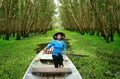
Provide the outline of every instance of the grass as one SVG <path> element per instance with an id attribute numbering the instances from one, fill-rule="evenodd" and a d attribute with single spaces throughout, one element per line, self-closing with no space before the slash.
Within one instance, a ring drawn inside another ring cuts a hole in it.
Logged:
<path id="1" fill-rule="evenodd" d="M 52 41 L 52 35 L 57 32 L 60 31 L 64 32 L 66 35 L 67 39 L 70 39 L 69 42 L 71 46 L 71 48 L 69 48 L 69 50 L 76 54 L 80 54 L 82 56 L 75 56 L 69 55 L 70 58 L 73 62 L 77 68 L 81 75 L 83 79 L 120 79 L 120 36 L 119 38 L 116 34 L 115 37 L 115 42 L 107 43 L 102 39 L 104 38 L 99 38 L 96 36 L 89 36 L 88 34 L 82 35 L 79 34 L 81 33 L 71 31 L 63 30 L 50 30 L 44 35 L 32 35 L 27 38 L 18 41 L 13 39 L 16 39 L 12 37 L 11 37 L 9 41 L 4 40 L 0 39 L 0 79 L 22 79 L 23 76 L 30 63 L 35 56 L 36 55 L 36 51 L 33 49 L 37 48 L 37 44 L 46 43 Z"/>

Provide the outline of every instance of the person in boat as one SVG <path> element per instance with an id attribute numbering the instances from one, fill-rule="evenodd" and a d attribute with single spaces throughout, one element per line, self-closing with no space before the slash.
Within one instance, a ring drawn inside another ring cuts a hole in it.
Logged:
<path id="1" fill-rule="evenodd" d="M 53 35 L 54 40 L 46 47 L 45 47 L 44 51 L 46 51 L 50 49 L 52 47 L 54 47 L 52 54 L 53 59 L 55 68 L 59 68 L 58 67 L 62 68 L 63 66 L 63 55 L 66 54 L 66 43 L 64 42 L 65 36 L 65 34 L 61 32 L 59 32 Z M 63 52 L 65 53 L 62 53 Z"/>

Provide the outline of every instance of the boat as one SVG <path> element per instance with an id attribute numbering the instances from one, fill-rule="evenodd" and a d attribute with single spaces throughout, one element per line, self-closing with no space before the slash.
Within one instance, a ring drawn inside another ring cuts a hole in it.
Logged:
<path id="1" fill-rule="evenodd" d="M 81 75 L 80 74 L 77 70 L 75 66 L 72 62 L 67 55 L 64 55 L 64 62 L 63 60 L 64 67 L 62 68 L 54 68 L 53 60 L 52 58 L 52 54 L 48 54 L 44 53 L 43 49 L 42 51 L 38 53 L 34 59 L 32 61 L 30 65 L 25 73 L 23 77 L 23 79 L 82 79 Z"/>

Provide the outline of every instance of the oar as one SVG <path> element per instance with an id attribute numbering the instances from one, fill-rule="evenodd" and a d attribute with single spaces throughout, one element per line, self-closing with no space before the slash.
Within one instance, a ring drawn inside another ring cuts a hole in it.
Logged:
<path id="1" fill-rule="evenodd" d="M 89 57 L 89 55 L 84 55 L 73 53 L 71 53 L 67 52 L 66 55 L 70 55 L 79 56 L 85 57 Z M 66 53 L 61 53 L 64 54 Z"/>
<path id="2" fill-rule="evenodd" d="M 79 56 L 85 57 L 89 57 L 89 55 L 83 55 L 70 52 L 67 52 L 66 55 L 70 55 Z M 53 52 L 53 48 L 52 48 L 48 50 L 44 49 L 43 50 L 45 54 L 51 54 Z M 63 52 L 62 54 L 64 54 Z"/>

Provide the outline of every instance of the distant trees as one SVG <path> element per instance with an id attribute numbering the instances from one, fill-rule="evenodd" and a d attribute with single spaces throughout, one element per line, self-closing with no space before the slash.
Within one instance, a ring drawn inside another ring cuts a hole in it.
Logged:
<path id="1" fill-rule="evenodd" d="M 120 37 L 120 21 L 119 23 L 120 18 L 119 13 L 120 15 L 120 10 L 119 12 L 120 6 L 120 1 L 118 0 L 60 0 L 60 1 L 62 5 L 60 9 L 61 9 L 61 14 L 62 18 L 61 16 L 63 23 L 62 21 L 64 28 L 65 26 L 65 29 L 73 30 L 77 30 L 78 31 L 82 34 L 89 33 L 91 35 L 97 34 L 96 35 L 104 37 L 104 38 L 106 41 L 107 42 L 114 41 L 114 33 L 117 32 Z"/>
<path id="2" fill-rule="evenodd" d="M 49 28 L 51 20 L 52 14 L 53 16 L 54 8 L 54 4 L 53 0 L 0 0 L 0 35 L 5 35 L 5 38 L 3 39 L 9 40 L 9 37 L 12 33 L 15 38 L 15 35 L 17 40 L 21 39 L 21 37 L 28 37 L 29 34 L 34 32 L 35 33 L 45 33 Z"/>

